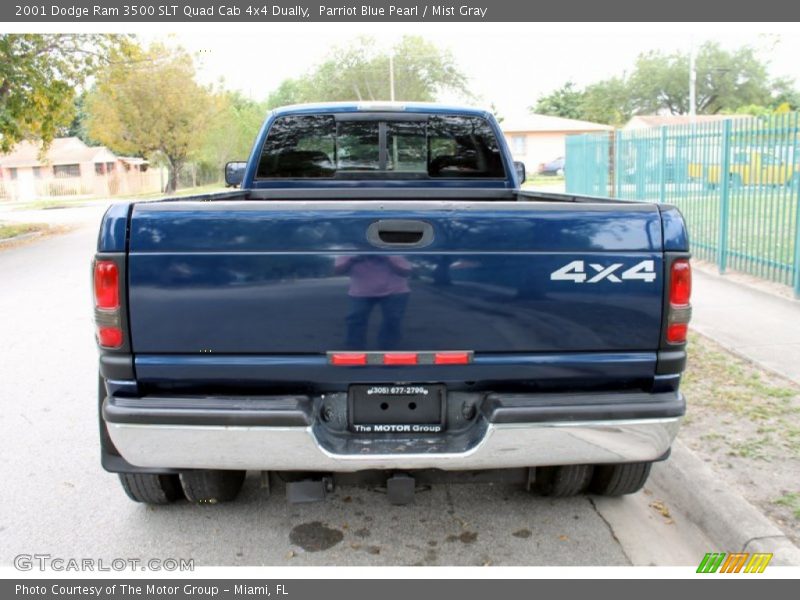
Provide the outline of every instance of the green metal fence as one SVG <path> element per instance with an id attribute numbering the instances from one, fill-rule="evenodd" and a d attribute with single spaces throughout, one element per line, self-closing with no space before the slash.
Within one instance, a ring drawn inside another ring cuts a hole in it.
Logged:
<path id="1" fill-rule="evenodd" d="M 608 193 L 610 169 L 610 138 L 608 134 L 583 134 L 566 137 L 566 149 L 564 170 L 566 190 L 580 189 L 582 194 L 597 195 L 604 195 Z"/>
<path id="2" fill-rule="evenodd" d="M 588 134 L 567 137 L 565 174 L 567 192 L 674 204 L 680 208 L 688 224 L 693 253 L 699 258 L 717 263 L 720 273 L 732 269 L 791 286 L 800 298 L 800 124 L 797 112 L 764 118 L 737 119 L 619 132 L 615 134 Z"/>

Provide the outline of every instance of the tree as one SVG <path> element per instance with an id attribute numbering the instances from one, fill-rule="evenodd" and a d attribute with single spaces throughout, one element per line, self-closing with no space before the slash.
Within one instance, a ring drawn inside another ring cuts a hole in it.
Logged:
<path id="1" fill-rule="evenodd" d="M 263 121 L 266 110 L 261 104 L 244 97 L 239 92 L 219 91 L 212 96 L 212 114 L 206 125 L 201 147 L 197 153 L 197 158 L 201 168 L 221 173 L 221 169 L 226 162 L 237 160 L 245 160 L 249 155 L 255 137 Z"/>
<path id="2" fill-rule="evenodd" d="M 392 50 L 394 58 L 395 90 L 397 100 L 418 101 L 434 101 L 443 91 L 451 91 L 467 98 L 473 98 L 467 86 L 468 78 L 459 68 L 450 50 L 441 50 L 420 36 L 404 36 Z M 382 58 L 377 63 L 379 78 L 388 89 L 388 57 Z M 389 98 L 387 89 L 382 98 Z"/>
<path id="3" fill-rule="evenodd" d="M 45 34 L 0 34 L 0 152 L 8 152 L 19 142 L 26 139 L 40 139 L 45 149 L 62 128 L 69 126 L 75 112 L 74 103 L 76 92 L 98 68 L 108 63 L 111 55 L 123 57 L 131 40 L 129 36 L 107 35 Z"/>
<path id="4" fill-rule="evenodd" d="M 724 50 L 715 42 L 706 42 L 699 49 L 696 59 L 697 81 L 697 102 L 696 109 L 698 114 L 715 114 L 725 111 L 732 111 L 747 104 L 770 105 L 777 82 L 770 80 L 766 64 L 757 57 L 756 49 L 744 47 L 732 51 Z M 675 53 L 667 55 L 659 52 L 650 52 L 639 56 L 629 82 L 631 99 L 638 114 L 651 114 L 662 112 L 673 114 L 685 114 L 689 113 L 688 92 L 689 58 L 686 53 Z"/>
<path id="5" fill-rule="evenodd" d="M 591 84 L 583 89 L 576 89 L 570 82 L 539 99 L 532 110 L 616 125 L 624 123 L 635 114 L 687 114 L 689 110 L 689 53 L 676 52 L 668 54 L 658 51 L 650 51 L 639 55 L 629 76 L 617 76 Z M 749 46 L 727 51 L 714 42 L 705 42 L 699 49 L 696 59 L 697 81 L 697 114 L 732 113 L 746 108 L 751 112 L 757 107 L 762 107 L 768 112 L 783 104 L 797 108 L 800 98 L 793 82 L 782 79 L 770 79 L 766 62 L 759 58 L 757 50 Z"/>
<path id="6" fill-rule="evenodd" d="M 627 94 L 637 114 L 656 114 L 660 112 L 667 112 L 671 114 L 684 114 L 688 112 L 689 68 L 688 54 L 680 53 L 665 55 L 659 51 L 651 51 L 642 54 L 637 58 L 633 72 L 627 82 Z M 698 85 L 701 78 L 698 71 Z"/>
<path id="7" fill-rule="evenodd" d="M 535 105 L 529 108 L 532 112 L 562 117 L 616 125 L 626 122 L 632 116 L 632 111 L 629 88 L 625 80 L 618 77 L 611 78 L 592 84 L 583 89 L 578 89 L 573 82 L 569 81 L 561 87 L 546 95 L 540 96 Z"/>
<path id="8" fill-rule="evenodd" d="M 618 126 L 628 121 L 634 113 L 633 104 L 629 91 L 628 81 L 621 77 L 613 77 L 590 85 L 585 88 L 582 106 L 582 116 L 584 120 Z"/>
<path id="9" fill-rule="evenodd" d="M 74 107 L 72 120 L 68 126 L 64 128 L 62 134 L 68 136 L 77 137 L 88 145 L 98 145 L 97 141 L 92 139 L 89 135 L 87 129 L 87 120 L 88 116 L 86 112 L 87 92 L 83 91 L 74 98 Z"/>
<path id="10" fill-rule="evenodd" d="M 269 94 L 266 102 L 267 108 L 272 108 L 305 102 L 315 101 L 313 99 L 319 96 L 313 88 L 313 83 L 310 75 L 305 75 L 295 79 L 287 79 L 282 82 L 276 90 Z"/>
<path id="11" fill-rule="evenodd" d="M 539 114 L 555 116 L 573 119 L 579 119 L 583 118 L 583 102 L 585 93 L 577 88 L 573 81 L 567 81 L 562 87 L 555 90 L 548 94 L 539 97 L 535 105 L 529 108 L 530 111 Z"/>
<path id="12" fill-rule="evenodd" d="M 494 116 L 497 122 L 500 124 L 504 123 L 505 117 L 501 113 L 497 106 L 493 103 L 490 103 L 489 110 Z"/>
<path id="13" fill-rule="evenodd" d="M 193 60 L 183 49 L 169 50 L 160 45 L 153 45 L 148 50 L 138 49 L 135 60 L 121 67 L 112 65 L 98 75 L 96 85 L 87 98 L 87 129 L 90 136 L 119 153 L 143 155 L 152 160 L 164 162 L 169 170 L 169 177 L 165 192 L 176 190 L 179 175 L 186 164 L 200 149 L 208 119 L 214 115 L 210 92 L 195 82 Z"/>
<path id="14" fill-rule="evenodd" d="M 778 79 L 773 86 L 773 95 L 772 102 L 770 106 L 776 110 L 780 108 L 795 111 L 800 109 L 800 91 L 794 86 L 792 81 L 785 79 Z"/>
<path id="15" fill-rule="evenodd" d="M 467 85 L 467 78 L 459 68 L 450 52 L 439 48 L 419 36 L 404 36 L 391 50 L 379 49 L 374 38 L 363 36 L 348 46 L 335 48 L 325 60 L 308 73 L 298 78 L 285 80 L 268 98 L 267 103 L 269 107 L 302 102 L 331 101 L 364 101 L 387 100 L 391 98 L 390 82 L 390 69 L 394 73 L 394 98 L 400 101 L 434 101 L 443 91 L 450 91 L 471 98 Z M 390 54 L 393 63 L 390 68 Z"/>

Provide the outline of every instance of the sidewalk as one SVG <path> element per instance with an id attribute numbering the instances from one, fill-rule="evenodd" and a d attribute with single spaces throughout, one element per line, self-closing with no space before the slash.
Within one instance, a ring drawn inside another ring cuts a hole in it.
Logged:
<path id="1" fill-rule="evenodd" d="M 693 311 L 691 327 L 743 357 L 763 367 L 800 383 L 800 302 L 778 296 L 727 280 L 720 276 L 695 269 L 693 273 L 693 286 L 692 299 Z"/>
<path id="2" fill-rule="evenodd" d="M 12 223 L 43 223 L 49 225 L 81 225 L 89 223 L 99 223 L 110 202 L 106 200 L 101 202 L 93 202 L 80 206 L 64 208 L 18 210 L 8 206 L 0 206 L 0 222 L 4 221 Z"/>

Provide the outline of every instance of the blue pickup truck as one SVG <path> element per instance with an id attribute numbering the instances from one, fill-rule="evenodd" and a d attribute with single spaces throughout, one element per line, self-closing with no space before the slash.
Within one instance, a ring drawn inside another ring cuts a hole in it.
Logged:
<path id="1" fill-rule="evenodd" d="M 226 180 L 238 189 L 202 196 L 113 204 L 103 218 L 93 270 L 96 330 L 99 349 L 99 405 L 102 467 L 118 475 L 129 498 L 141 502 L 220 502 L 235 499 L 249 469 L 284 481 L 290 501 L 319 500 L 339 482 L 385 486 L 391 503 L 411 502 L 416 486 L 439 481 L 514 481 L 542 495 L 629 494 L 642 488 L 653 462 L 666 459 L 686 406 L 678 385 L 685 365 L 691 282 L 688 239 L 684 221 L 675 207 L 523 190 L 524 165 L 514 163 L 495 118 L 483 110 L 427 104 L 332 104 L 290 106 L 269 113 L 247 162 L 227 165 Z"/>

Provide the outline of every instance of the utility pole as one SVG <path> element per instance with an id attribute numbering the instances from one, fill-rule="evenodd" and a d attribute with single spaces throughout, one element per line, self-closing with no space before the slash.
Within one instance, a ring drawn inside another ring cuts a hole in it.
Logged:
<path id="1" fill-rule="evenodd" d="M 390 48 L 389 55 L 389 66 L 390 88 L 390 99 L 393 103 L 395 100 L 395 86 L 394 69 L 393 50 Z M 398 158 L 398 148 L 396 135 L 392 135 L 392 168 L 397 170 Z"/>
<path id="2" fill-rule="evenodd" d="M 395 102 L 395 89 L 394 66 L 393 53 L 390 49 L 389 56 L 389 68 L 390 90 L 390 100 Z"/>
<path id="3" fill-rule="evenodd" d="M 690 121 L 693 125 L 696 120 L 696 79 L 697 75 L 696 70 L 696 60 L 695 51 L 694 36 L 690 36 L 689 68 L 689 111 Z"/>

